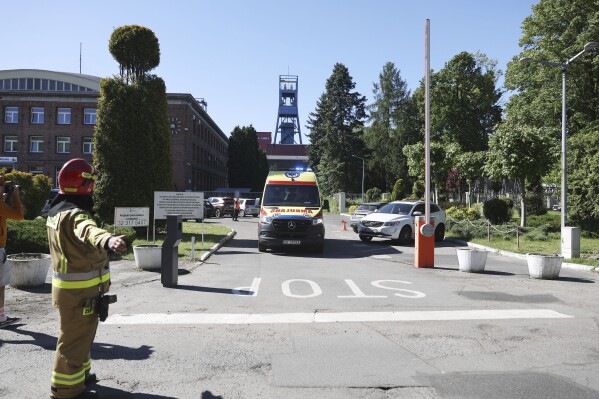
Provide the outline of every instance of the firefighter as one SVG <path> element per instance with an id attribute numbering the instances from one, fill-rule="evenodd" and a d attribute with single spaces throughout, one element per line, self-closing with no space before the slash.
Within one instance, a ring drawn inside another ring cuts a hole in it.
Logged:
<path id="1" fill-rule="evenodd" d="M 77 158 L 69 161 L 60 170 L 58 178 L 60 192 L 51 203 L 47 221 L 48 238 L 53 267 L 52 288 L 52 305 L 58 308 L 60 317 L 60 327 L 51 382 L 51 398 L 77 398 L 96 397 L 85 389 L 85 384 L 95 377 L 90 371 L 90 349 L 94 340 L 98 323 L 98 309 L 110 287 L 110 274 L 107 250 L 121 252 L 127 249 L 123 236 L 114 236 L 97 226 L 93 218 L 93 188 L 98 175 L 94 167 L 85 160 Z"/>

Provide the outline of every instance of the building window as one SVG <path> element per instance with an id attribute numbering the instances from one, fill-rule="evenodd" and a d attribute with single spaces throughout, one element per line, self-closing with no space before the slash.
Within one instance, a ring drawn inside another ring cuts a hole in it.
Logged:
<path id="1" fill-rule="evenodd" d="M 41 136 L 31 136 L 30 139 L 30 152 L 33 153 L 39 153 L 43 152 L 43 137 Z"/>
<path id="2" fill-rule="evenodd" d="M 39 166 L 30 166 L 29 168 L 29 172 L 33 174 L 44 174 L 44 172 L 43 167 Z"/>
<path id="3" fill-rule="evenodd" d="M 70 137 L 57 137 L 56 152 L 59 153 L 70 153 L 70 145 L 71 141 Z"/>
<path id="4" fill-rule="evenodd" d="M 57 113 L 57 124 L 71 124 L 71 108 L 58 108 Z"/>
<path id="5" fill-rule="evenodd" d="M 93 141 L 92 137 L 83 137 L 82 142 L 82 152 L 85 154 L 92 154 L 93 152 Z"/>
<path id="6" fill-rule="evenodd" d="M 5 123 L 8 124 L 17 124 L 18 122 L 18 107 L 6 107 L 5 110 Z"/>
<path id="7" fill-rule="evenodd" d="M 17 146 L 18 140 L 17 136 L 5 136 L 4 141 L 4 152 L 17 152 Z"/>
<path id="8" fill-rule="evenodd" d="M 42 107 L 32 107 L 31 110 L 31 123 L 34 124 L 43 124 L 44 122 L 44 108 Z"/>
<path id="9" fill-rule="evenodd" d="M 94 108 L 85 108 L 84 111 L 84 124 L 88 124 L 95 125 L 96 123 L 96 109 Z"/>

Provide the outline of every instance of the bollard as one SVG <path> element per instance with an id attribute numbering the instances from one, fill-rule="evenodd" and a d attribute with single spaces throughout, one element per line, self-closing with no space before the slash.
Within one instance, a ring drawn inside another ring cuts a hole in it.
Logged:
<path id="1" fill-rule="evenodd" d="M 164 287 L 172 288 L 177 286 L 178 278 L 178 246 L 182 238 L 182 215 L 167 215 L 167 236 L 162 246 L 162 257 L 161 280 Z"/>

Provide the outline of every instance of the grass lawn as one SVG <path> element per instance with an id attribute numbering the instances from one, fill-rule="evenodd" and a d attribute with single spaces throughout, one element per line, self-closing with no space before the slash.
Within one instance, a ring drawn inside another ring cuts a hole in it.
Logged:
<path id="1" fill-rule="evenodd" d="M 183 237 L 178 247 L 179 258 L 183 260 L 191 261 L 191 243 L 192 237 L 195 237 L 194 251 L 195 251 L 194 257 L 197 261 L 203 253 L 210 248 L 228 234 L 231 230 L 230 228 L 220 225 L 212 223 L 204 223 L 203 226 L 204 241 L 202 243 L 202 223 L 188 222 L 183 222 Z M 149 236 L 150 241 L 138 238 L 134 241 L 133 245 L 153 244 L 162 245 L 166 237 L 164 233 L 160 234 L 156 231 L 156 242 L 152 241 L 152 232 L 150 228 Z M 128 252 L 120 258 L 127 260 L 134 260 L 133 248 L 130 248 Z"/>

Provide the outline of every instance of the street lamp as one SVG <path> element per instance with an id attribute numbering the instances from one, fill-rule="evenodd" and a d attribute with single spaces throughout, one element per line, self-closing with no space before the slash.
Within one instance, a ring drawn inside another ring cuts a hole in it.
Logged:
<path id="1" fill-rule="evenodd" d="M 363 167 L 362 170 L 362 202 L 364 202 L 364 182 L 365 166 L 365 162 L 364 158 L 359 157 L 354 155 L 351 156 L 362 160 Z"/>
<path id="2" fill-rule="evenodd" d="M 563 236 L 567 221 L 567 154 L 566 133 L 567 129 L 566 110 L 566 75 L 568 65 L 584 53 L 588 51 L 599 47 L 599 42 L 589 42 L 583 46 L 583 50 L 565 62 L 552 62 L 526 57 L 520 59 L 521 62 L 536 62 L 542 64 L 561 68 L 562 74 L 562 133 L 561 142 L 562 146 L 561 169 L 561 223 L 562 245 L 564 241 Z"/>

